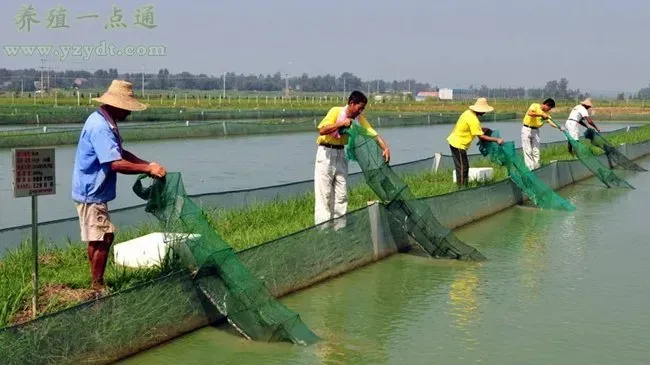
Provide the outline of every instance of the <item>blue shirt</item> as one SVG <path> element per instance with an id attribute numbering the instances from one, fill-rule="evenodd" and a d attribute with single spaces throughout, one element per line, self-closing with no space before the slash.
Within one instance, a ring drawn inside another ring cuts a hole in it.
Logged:
<path id="1" fill-rule="evenodd" d="M 72 180 L 72 198 L 75 202 L 84 203 L 104 203 L 116 199 L 116 191 L 117 173 L 111 170 L 109 163 L 122 159 L 122 150 L 119 138 L 109 123 L 100 112 L 96 111 L 88 117 L 81 132 L 76 152 Z"/>

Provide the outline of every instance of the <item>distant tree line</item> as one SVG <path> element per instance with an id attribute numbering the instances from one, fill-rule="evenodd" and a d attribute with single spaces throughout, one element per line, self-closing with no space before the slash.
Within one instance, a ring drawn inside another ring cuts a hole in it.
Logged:
<path id="1" fill-rule="evenodd" d="M 438 91 L 438 86 L 412 80 L 363 80 L 352 73 L 345 72 L 337 76 L 331 74 L 312 76 L 305 74 L 298 76 L 290 76 L 279 73 L 269 74 L 247 75 L 228 72 L 225 76 L 225 90 L 272 92 L 282 92 L 288 86 L 291 91 L 316 92 L 338 92 L 356 90 L 373 93 L 405 92 Z M 132 82 L 136 90 L 141 90 L 143 77 L 142 73 L 119 73 L 117 69 L 100 69 L 93 72 L 76 70 L 52 71 L 36 69 L 11 70 L 0 67 L 0 90 L 33 92 L 41 88 L 40 81 L 43 80 L 43 88 L 82 89 L 105 89 L 113 79 L 122 78 Z M 530 88 L 496 88 L 483 85 L 479 87 L 471 85 L 466 89 L 479 96 L 503 99 L 540 99 L 548 97 L 559 99 L 581 99 L 589 94 L 569 87 L 569 81 L 565 78 L 548 81 L 544 87 Z M 193 90 L 220 90 L 224 88 L 224 75 L 194 74 L 187 72 L 173 74 L 165 68 L 155 73 L 145 73 L 144 77 L 145 89 L 170 90 L 178 89 Z M 620 93 L 616 98 L 620 100 L 631 99 L 650 99 L 650 85 L 634 93 Z"/>
<path id="2" fill-rule="evenodd" d="M 479 89 L 472 86 L 469 88 L 473 88 L 477 91 L 477 95 L 490 98 L 509 99 L 541 99 L 550 97 L 560 100 L 580 99 L 586 97 L 587 93 L 583 93 L 578 89 L 572 89 L 568 88 L 569 82 L 566 78 L 562 78 L 559 80 L 552 80 L 547 82 L 544 88 L 532 88 L 526 89 L 522 87 L 518 88 L 489 88 L 483 84 Z"/>
<path id="3" fill-rule="evenodd" d="M 632 97 L 634 98 L 644 100 L 649 100 L 650 98 L 650 85 L 647 87 L 643 88 L 639 90 L 637 94 Z M 621 96 L 622 95 L 619 95 L 619 99 Z M 623 98 L 625 97 L 623 94 Z"/>
<path id="4" fill-rule="evenodd" d="M 370 80 L 364 81 L 350 72 L 345 72 L 338 76 L 329 74 L 325 75 L 311 76 L 304 74 L 300 76 L 287 76 L 278 72 L 274 74 L 245 75 L 230 72 L 225 74 L 225 89 L 230 90 L 270 92 L 274 91 L 281 92 L 288 86 L 290 90 L 309 92 L 338 92 L 356 90 L 374 93 L 381 92 L 393 92 L 410 91 L 414 92 L 437 90 L 428 83 L 423 83 L 412 80 L 396 80 L 392 81 L 378 80 Z M 126 79 L 132 82 L 136 90 L 141 89 L 143 73 L 118 73 L 117 69 L 100 70 L 94 72 L 82 71 L 43 71 L 43 88 L 48 88 L 81 89 L 102 89 L 107 87 L 111 80 L 119 78 Z M 167 68 L 159 70 L 157 74 L 145 73 L 144 80 L 146 89 L 167 90 L 181 89 L 192 90 L 220 90 L 224 88 L 224 78 L 222 74 L 217 76 L 202 74 L 194 74 L 187 72 L 172 74 Z M 0 89 L 15 91 L 34 91 L 40 88 L 41 74 L 41 69 L 9 70 L 1 67 L 0 72 Z"/>

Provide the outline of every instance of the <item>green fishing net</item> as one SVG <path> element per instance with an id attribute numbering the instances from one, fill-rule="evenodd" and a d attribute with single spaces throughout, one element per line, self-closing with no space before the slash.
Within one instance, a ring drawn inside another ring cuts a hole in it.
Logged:
<path id="1" fill-rule="evenodd" d="M 623 169 L 633 171 L 647 171 L 646 169 L 633 162 L 620 152 L 603 136 L 593 128 L 588 128 L 584 134 L 585 138 L 591 141 L 591 144 L 603 150 L 605 153 L 611 166 L 612 162 Z"/>
<path id="2" fill-rule="evenodd" d="M 143 187 L 144 176 L 139 177 L 132 189 L 141 198 L 147 200 L 145 210 L 157 218 L 167 239 L 175 249 L 174 251 L 194 273 L 194 283 L 206 306 L 215 308 L 246 338 L 263 341 L 290 341 L 297 344 L 305 345 L 314 343 L 319 339 L 302 321 L 299 316 L 274 298 L 261 280 L 251 274 L 247 267 L 239 261 L 230 245 L 225 242 L 210 224 L 207 216 L 186 194 L 180 173 L 168 173 L 164 179 L 156 179 L 147 187 Z"/>
<path id="3" fill-rule="evenodd" d="M 599 179 L 609 188 L 613 186 L 617 187 L 634 188 L 631 184 L 617 176 L 613 171 L 605 166 L 600 162 L 598 157 L 593 154 L 590 150 L 590 148 L 580 142 L 573 139 L 568 132 L 564 131 L 563 132 L 566 138 L 571 145 L 578 159 Z"/>
<path id="4" fill-rule="evenodd" d="M 349 135 L 346 154 L 349 160 L 358 162 L 367 183 L 385 205 L 387 209 L 396 220 L 402 224 L 402 228 L 431 256 L 436 257 L 465 260 L 483 260 L 486 258 L 479 251 L 458 239 L 451 230 L 441 225 L 435 217 L 426 203 L 416 198 L 407 185 L 390 167 L 385 161 L 375 137 L 369 135 L 365 129 L 354 123 L 350 128 L 340 131 Z"/>
<path id="5" fill-rule="evenodd" d="M 506 167 L 510 178 L 530 199 L 537 206 L 544 209 L 551 209 L 569 211 L 573 211 L 577 208 L 568 201 L 560 196 L 533 173 L 529 170 L 520 154 L 516 152 L 514 142 L 510 141 L 499 145 L 498 143 L 479 140 L 478 144 L 480 153 L 485 156 L 489 156 L 491 161 L 500 165 Z M 500 135 L 499 130 L 491 130 L 485 127 L 483 130 L 488 135 L 499 139 Z"/>

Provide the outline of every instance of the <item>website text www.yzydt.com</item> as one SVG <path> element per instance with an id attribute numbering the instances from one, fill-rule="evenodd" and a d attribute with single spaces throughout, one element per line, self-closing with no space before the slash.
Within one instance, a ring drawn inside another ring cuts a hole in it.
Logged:
<path id="1" fill-rule="evenodd" d="M 142 57 L 153 56 L 158 57 L 167 55 L 167 47 L 163 45 L 128 45 L 119 47 L 112 43 L 108 43 L 105 41 L 101 41 L 97 44 L 56 45 L 3 45 L 3 50 L 5 55 L 11 57 L 40 57 L 44 58 L 51 57 L 55 57 L 62 61 L 71 58 L 80 58 L 84 60 L 88 60 L 94 57 L 118 57 L 125 56 L 129 57 L 134 56 Z"/>

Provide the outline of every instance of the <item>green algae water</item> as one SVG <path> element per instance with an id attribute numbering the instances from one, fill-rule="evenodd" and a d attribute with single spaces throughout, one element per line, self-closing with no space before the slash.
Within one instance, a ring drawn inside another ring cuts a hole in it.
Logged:
<path id="1" fill-rule="evenodd" d="M 650 364 L 650 248 L 645 220 L 650 194 L 650 172 L 625 176 L 638 190 L 606 189 L 597 179 L 590 179 L 560 191 L 561 195 L 577 206 L 576 212 L 544 211 L 528 207 L 515 207 L 456 231 L 459 238 L 477 248 L 488 257 L 488 261 L 477 263 L 435 260 L 409 255 L 398 255 L 282 299 L 283 303 L 300 314 L 305 323 L 324 340 L 315 346 L 303 347 L 280 343 L 257 343 L 242 339 L 225 327 L 205 328 L 121 362 L 128 365 L 149 364 L 480 364 Z M 650 167 L 650 159 L 636 161 L 645 168 Z"/>

